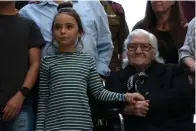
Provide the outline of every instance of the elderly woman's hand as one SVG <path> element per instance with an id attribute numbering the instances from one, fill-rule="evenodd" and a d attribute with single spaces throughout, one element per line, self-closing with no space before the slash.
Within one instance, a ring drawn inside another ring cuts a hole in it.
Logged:
<path id="1" fill-rule="evenodd" d="M 137 93 L 126 93 L 125 95 L 125 99 L 128 103 L 133 104 L 134 104 L 138 101 L 144 101 L 145 99 L 141 94 Z"/>
<path id="2" fill-rule="evenodd" d="M 125 113 L 129 115 L 134 115 L 142 117 L 145 117 L 149 109 L 149 100 L 146 100 L 142 101 L 138 101 L 134 104 L 132 104 L 125 106 L 123 110 L 124 112 Z"/>
<path id="3" fill-rule="evenodd" d="M 194 73 L 195 73 L 196 63 L 195 61 L 191 66 L 190 64 L 190 71 Z"/>
<path id="4" fill-rule="evenodd" d="M 183 59 L 183 62 L 187 65 L 191 72 L 195 73 L 195 67 L 196 69 L 195 65 L 196 67 L 196 63 L 195 59 L 194 59 L 191 57 L 187 57 Z"/>

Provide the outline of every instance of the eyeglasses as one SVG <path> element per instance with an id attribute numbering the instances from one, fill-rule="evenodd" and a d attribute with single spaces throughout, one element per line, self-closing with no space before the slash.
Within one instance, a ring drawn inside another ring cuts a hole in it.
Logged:
<path id="1" fill-rule="evenodd" d="M 130 51 L 136 51 L 138 48 L 139 46 L 142 51 L 148 51 L 153 47 L 148 43 L 130 43 L 127 45 L 127 49 Z"/>

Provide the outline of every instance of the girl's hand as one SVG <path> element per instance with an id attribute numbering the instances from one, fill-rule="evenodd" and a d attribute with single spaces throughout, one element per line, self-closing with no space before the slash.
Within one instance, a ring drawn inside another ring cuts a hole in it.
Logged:
<path id="1" fill-rule="evenodd" d="M 128 103 L 133 104 L 134 104 L 138 101 L 144 101 L 145 99 L 141 94 L 137 93 L 126 93 L 125 95 L 125 99 Z"/>

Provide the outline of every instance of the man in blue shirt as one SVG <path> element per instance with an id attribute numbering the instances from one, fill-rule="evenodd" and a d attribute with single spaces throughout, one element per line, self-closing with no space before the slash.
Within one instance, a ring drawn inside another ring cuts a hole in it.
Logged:
<path id="1" fill-rule="evenodd" d="M 72 1 L 73 5 L 73 8 L 77 11 L 81 18 L 85 32 L 85 33 L 82 39 L 83 41 L 84 47 L 83 51 L 84 51 L 92 55 L 95 60 L 97 68 L 98 73 L 103 77 L 107 77 L 110 73 L 110 70 L 108 66 L 110 62 L 112 55 L 113 50 L 113 46 L 111 38 L 107 16 L 104 10 L 104 9 L 99 1 L 85 1 L 76 0 Z M 37 4 L 29 4 L 20 10 L 20 14 L 35 21 L 40 28 L 43 35 L 47 43 L 45 47 L 43 48 L 42 52 L 42 56 L 48 55 L 51 53 L 56 51 L 54 47 L 55 46 L 49 46 L 52 41 L 52 34 L 51 30 L 53 19 L 55 15 L 57 12 L 57 8 L 58 4 L 62 3 L 64 1 L 43 1 Z"/>

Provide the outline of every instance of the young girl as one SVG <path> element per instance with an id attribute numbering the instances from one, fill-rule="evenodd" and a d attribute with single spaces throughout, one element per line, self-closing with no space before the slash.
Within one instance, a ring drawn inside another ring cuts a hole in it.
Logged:
<path id="1" fill-rule="evenodd" d="M 91 56 L 76 49 L 78 43 L 81 43 L 81 36 L 84 32 L 82 26 L 79 16 L 73 8 L 71 3 L 66 3 L 59 5 L 57 14 L 54 19 L 52 29 L 54 40 L 58 44 L 59 48 L 59 53 L 52 55 L 46 57 L 42 59 L 40 73 L 39 99 L 37 116 L 36 131 L 63 131 L 68 130 L 73 131 L 92 130 L 93 125 L 92 124 L 91 115 L 87 93 L 87 90 L 97 99 L 101 101 L 114 102 L 122 102 L 126 101 L 130 103 L 134 102 L 136 98 L 137 99 L 143 99 L 143 97 L 138 94 L 122 94 L 110 92 L 104 89 L 98 74 L 96 71 L 95 62 Z"/>

